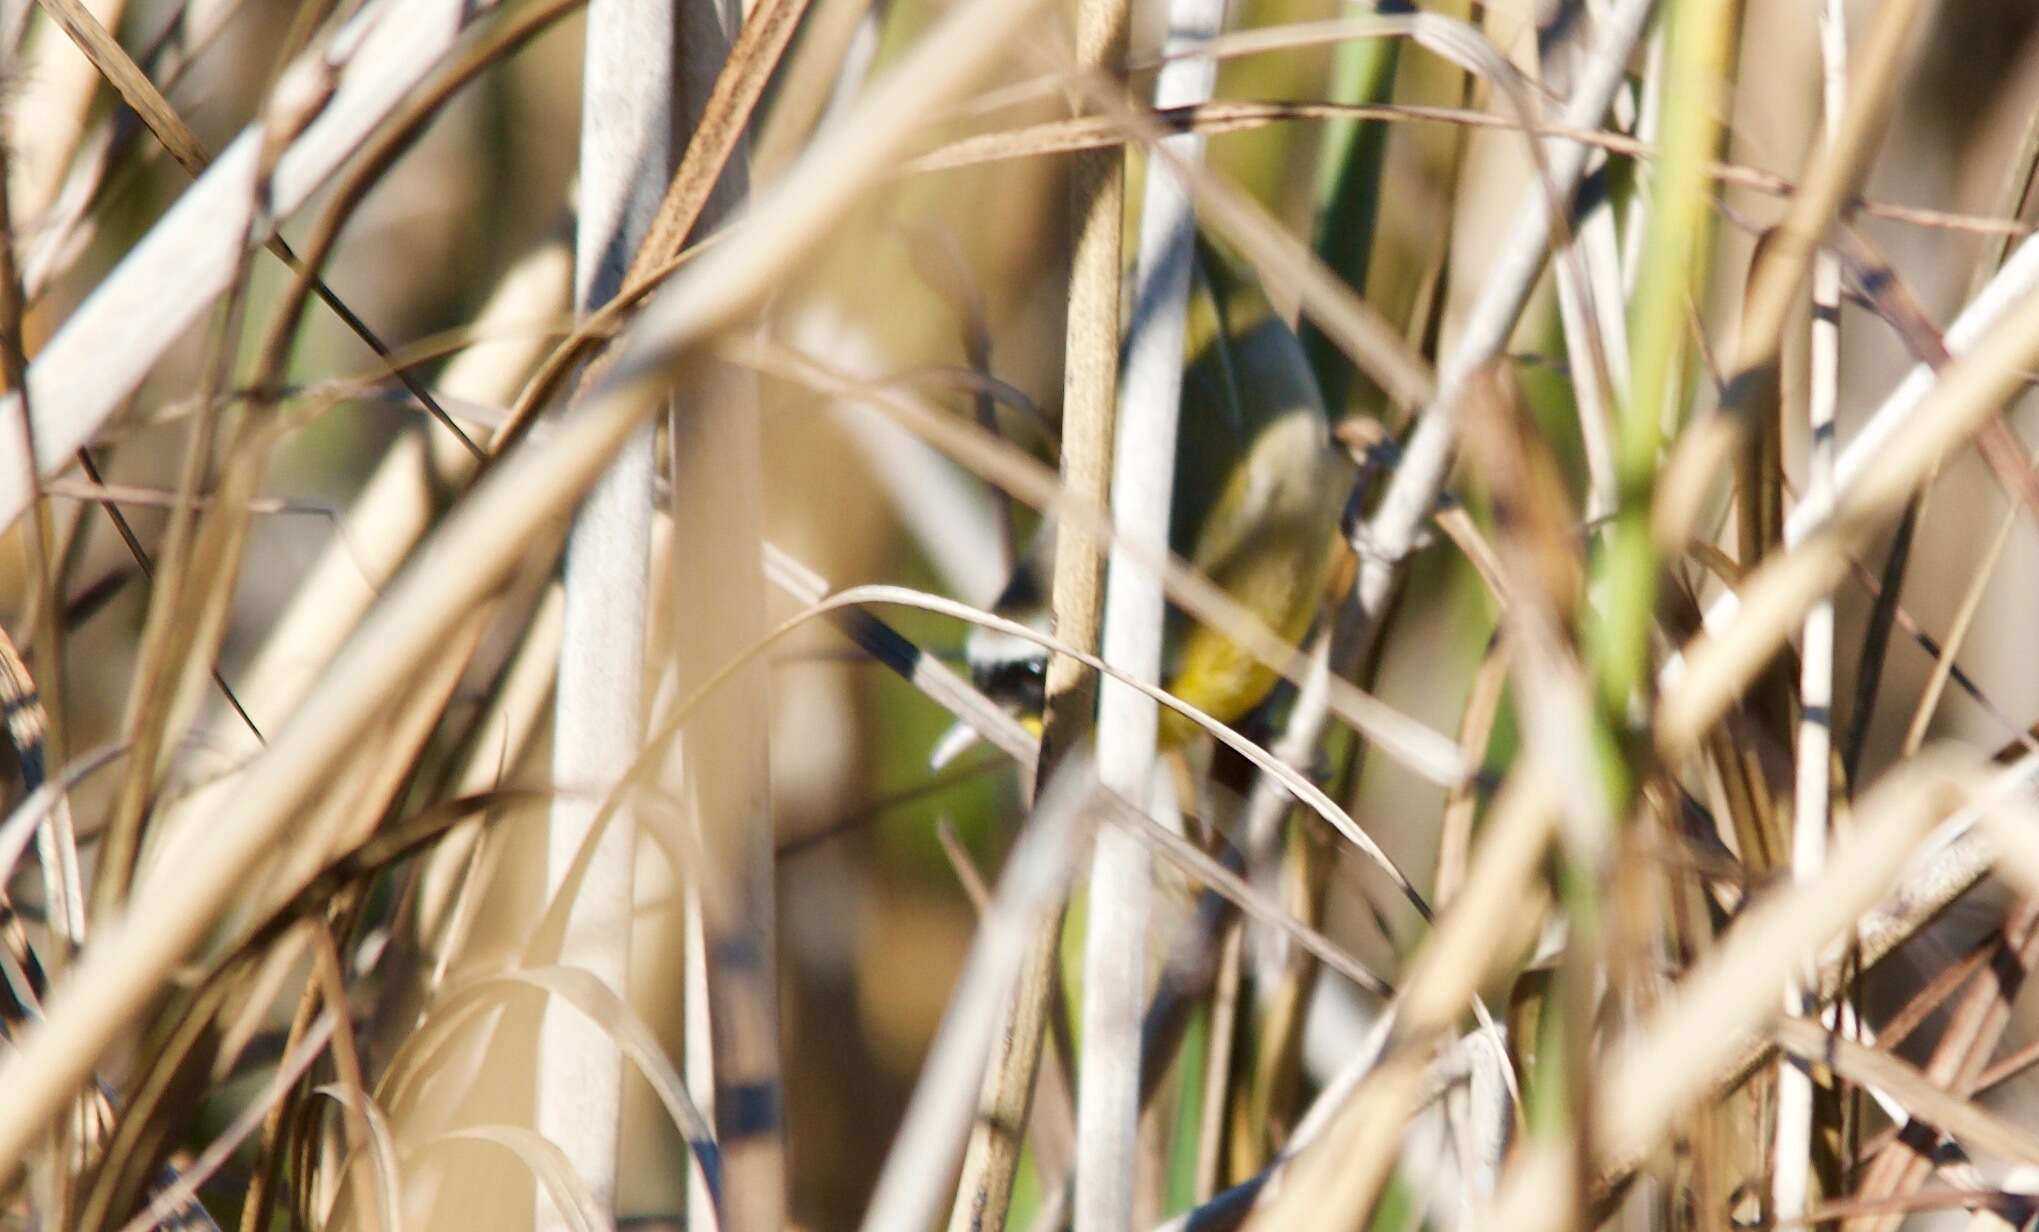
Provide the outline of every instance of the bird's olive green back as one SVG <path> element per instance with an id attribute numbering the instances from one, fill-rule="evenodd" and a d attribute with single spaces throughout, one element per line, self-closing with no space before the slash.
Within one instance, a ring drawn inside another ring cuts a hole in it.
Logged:
<path id="1" fill-rule="evenodd" d="M 1349 470 L 1332 448 L 1327 413 L 1299 340 L 1250 279 L 1241 275 L 1211 246 L 1199 242 L 1185 340 L 1186 358 L 1171 510 L 1170 547 L 1276 632 L 1293 643 L 1304 635 L 1316 610 L 1335 549 L 1338 514 L 1349 490 Z M 1221 637 L 1190 622 L 1171 606 L 1163 673 L 1166 687 L 1223 721 L 1233 721 L 1264 697 L 1274 675 Z M 997 606 L 1006 615 L 1045 624 L 1047 585 L 1053 566 L 1052 533 L 1039 535 Z M 998 657 L 1021 647 L 1009 647 L 972 664 L 985 686 L 1011 666 Z M 1164 723 L 1170 742 L 1189 735 L 1185 726 Z"/>

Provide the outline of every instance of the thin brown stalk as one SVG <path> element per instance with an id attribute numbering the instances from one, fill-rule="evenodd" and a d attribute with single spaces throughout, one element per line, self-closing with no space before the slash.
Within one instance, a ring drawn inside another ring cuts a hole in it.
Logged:
<path id="1" fill-rule="evenodd" d="M 186 443 L 174 503 L 150 594 L 150 612 L 125 718 L 126 736 L 134 751 L 103 843 L 93 891 L 94 916 L 110 916 L 127 897 L 141 851 L 146 818 L 164 772 L 163 749 L 174 746 L 172 733 L 181 727 L 192 699 L 180 688 L 181 666 L 202 657 L 209 665 L 214 649 L 210 632 L 191 627 L 190 619 L 204 604 L 209 588 L 193 576 L 200 532 L 197 523 L 199 491 L 213 473 L 213 449 L 220 409 L 215 400 L 237 344 L 245 301 L 243 278 L 238 278 L 219 319 L 202 392 L 201 412 Z M 221 525 L 223 519 L 215 516 L 205 526 Z"/>
<path id="2" fill-rule="evenodd" d="M 1618 132 L 1547 124 L 1525 125 L 1516 118 L 1482 111 L 1413 103 L 1378 104 L 1226 99 L 1194 106 L 1154 110 L 1152 120 L 1165 131 L 1212 135 L 1254 131 L 1277 123 L 1344 119 L 1394 123 L 1441 123 L 1467 129 L 1502 129 L 1590 146 L 1617 157 L 1648 161 L 1657 155 L 1651 144 Z M 1102 148 L 1138 139 L 1122 125 L 1107 118 L 1086 117 L 961 138 L 919 157 L 904 169 L 904 174 L 926 174 L 1015 159 Z M 1990 241 L 2005 241 L 2028 234 L 2032 228 L 2014 216 L 1939 210 L 1856 196 L 1846 207 L 1862 215 L 1920 227 L 1979 235 Z M 1707 164 L 1706 173 L 1722 185 L 1794 200 L 1799 190 L 1792 180 L 1758 168 L 1714 159 Z"/>
<path id="3" fill-rule="evenodd" d="M 516 442 L 579 364 L 676 268 L 688 243 L 703 244 L 701 218 L 747 132 L 749 120 L 809 0 L 762 0 L 743 24 L 699 112 L 698 124 L 618 285 L 603 305 L 584 315 L 582 326 L 550 354 L 522 390 L 505 424 L 492 441 L 491 452 L 498 455 Z M 584 390 L 598 374 L 591 369 L 581 383 Z"/>
<path id="4" fill-rule="evenodd" d="M 369 1097 L 364 1078 L 361 1054 L 354 1033 L 346 977 L 332 931 L 323 920 L 311 925 L 314 978 L 334 1023 L 332 1054 L 340 1085 L 351 1097 L 341 1100 L 341 1116 L 347 1152 L 353 1165 L 345 1169 L 352 1188 L 358 1215 L 366 1227 L 383 1232 L 395 1232 L 385 1226 L 383 1206 L 370 1169 L 369 1144 L 372 1133 L 364 1108 Z"/>

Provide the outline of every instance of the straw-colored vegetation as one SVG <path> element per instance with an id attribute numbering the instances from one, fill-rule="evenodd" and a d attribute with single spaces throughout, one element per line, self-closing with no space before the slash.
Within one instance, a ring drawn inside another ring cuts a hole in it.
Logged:
<path id="1" fill-rule="evenodd" d="M 2039 1215 L 2039 1043 L 2022 985 L 2039 957 L 2039 479 L 2020 409 L 2039 359 L 2039 13 L 2017 0 L 483 0 L 13 0 L 0 6 L 0 673 L 8 780 L 0 859 L 0 1228 L 307 1228 L 1322 1229 L 2026 1225 Z M 998 599 L 1023 567 L 1042 610 Z"/>

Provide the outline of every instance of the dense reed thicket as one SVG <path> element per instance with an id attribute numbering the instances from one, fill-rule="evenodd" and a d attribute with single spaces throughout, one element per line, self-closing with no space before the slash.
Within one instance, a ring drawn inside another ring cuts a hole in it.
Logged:
<path id="1" fill-rule="evenodd" d="M 2039 489 L 2023 397 L 2039 361 L 2039 14 L 2012 0 L 268 0 L 7 0 L 0 4 L 0 645 L 8 813 L 0 829 L 0 1222 L 25 1228 L 1144 1229 L 2026 1226 L 2039 1214 L 2039 1048 L 2021 984 L 2039 955 Z"/>

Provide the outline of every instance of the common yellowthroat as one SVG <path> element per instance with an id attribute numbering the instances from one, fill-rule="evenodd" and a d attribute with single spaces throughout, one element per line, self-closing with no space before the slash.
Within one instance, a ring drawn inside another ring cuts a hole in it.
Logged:
<path id="1" fill-rule="evenodd" d="M 1208 243 L 1199 241 L 1192 285 L 1170 527 L 1170 548 L 1293 645 L 1308 632 L 1338 552 L 1338 523 L 1351 486 L 1352 467 L 1333 446 L 1327 410 L 1297 335 L 1271 308 L 1259 288 Z M 1163 688 L 1222 722 L 1236 722 L 1268 695 L 1277 674 L 1224 637 L 1171 608 L 1164 634 Z M 1036 643 L 980 627 L 972 632 L 964 654 L 977 687 L 1036 727 L 1042 710 L 1047 652 Z M 1055 535 L 1044 525 L 995 605 L 998 614 L 1046 632 Z M 1162 711 L 1162 744 L 1180 745 L 1196 727 L 1176 712 Z M 969 742 L 953 733 L 934 752 L 938 765 Z"/>

